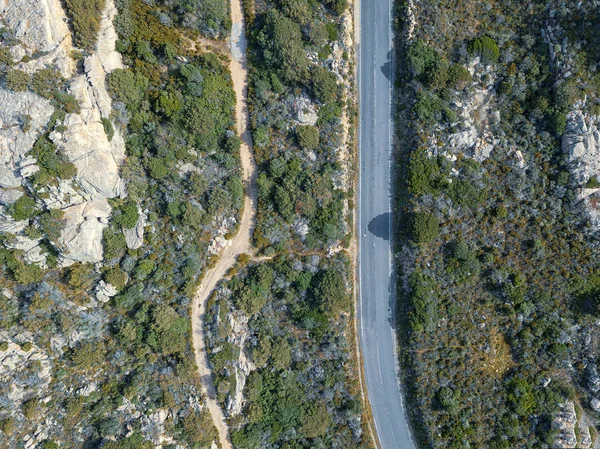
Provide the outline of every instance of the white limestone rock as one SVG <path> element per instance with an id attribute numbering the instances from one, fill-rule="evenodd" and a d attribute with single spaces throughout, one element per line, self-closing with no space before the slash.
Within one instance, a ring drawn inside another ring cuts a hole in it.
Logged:
<path id="1" fill-rule="evenodd" d="M 109 217 L 111 212 L 111 208 L 106 199 L 100 199 L 71 206 L 64 209 L 64 215 L 65 227 L 61 233 L 61 237 L 56 244 L 57 248 L 61 253 L 61 259 L 64 265 L 69 265 L 75 262 L 89 262 L 94 263 L 102 261 L 103 255 L 102 237 L 104 229 L 107 227 Z"/>
<path id="2" fill-rule="evenodd" d="M 58 185 L 48 185 L 39 191 L 44 194 L 43 202 L 47 208 L 54 209 L 62 209 L 77 204 L 83 203 L 86 199 L 81 194 L 72 180 L 60 180 Z"/>
<path id="3" fill-rule="evenodd" d="M 13 55 L 18 60 L 25 55 L 30 56 L 41 53 L 45 54 L 30 61 L 19 65 L 19 69 L 32 72 L 49 65 L 56 65 L 64 77 L 70 77 L 75 67 L 75 63 L 69 55 L 72 48 L 72 40 L 66 17 L 59 0 L 4 0 L 0 5 L 0 15 L 22 44 L 13 47 Z"/>
<path id="4" fill-rule="evenodd" d="M 138 205 L 138 212 L 139 218 L 137 223 L 135 227 L 131 229 L 123 229 L 122 231 L 125 237 L 126 242 L 128 249 L 137 249 L 143 245 L 144 232 L 144 228 L 147 223 L 147 217 L 142 211 Z"/>
<path id="5" fill-rule="evenodd" d="M 21 186 L 21 181 L 17 166 L 26 153 L 30 151 L 39 136 L 42 129 L 46 126 L 54 110 L 49 101 L 31 92 L 13 92 L 0 88 L 0 134 L 0 188 L 15 188 Z M 21 121 L 24 116 L 30 117 L 30 129 L 26 132 L 22 131 Z"/>
<path id="6" fill-rule="evenodd" d="M 0 189 L 0 204 L 6 206 L 10 205 L 17 201 L 24 194 L 22 190 L 16 189 Z"/>
<path id="7" fill-rule="evenodd" d="M 21 221 L 17 221 L 7 214 L 4 214 L 0 209 L 0 233 L 7 234 L 17 234 L 21 232 L 26 228 L 28 224 L 28 220 Z"/>
<path id="8" fill-rule="evenodd" d="M 110 143 L 101 121 L 103 117 L 102 110 L 106 119 L 110 113 L 110 100 L 106 91 L 98 87 L 99 83 L 104 87 L 105 72 L 101 71 L 92 73 L 92 78 L 87 73 L 73 79 L 71 83 L 71 93 L 80 101 L 81 107 L 80 113 L 67 115 L 64 123 L 66 130 L 61 134 L 54 132 L 49 137 L 77 168 L 76 179 L 84 191 L 93 199 L 118 197 L 125 194 L 124 182 L 119 175 L 119 164 L 125 159 L 124 143 L 120 134 L 115 133 L 114 139 Z"/>
<path id="9" fill-rule="evenodd" d="M 97 49 L 96 54 L 105 72 L 109 73 L 118 68 L 124 68 L 121 54 L 116 49 L 116 43 L 118 39 L 117 33 L 114 27 L 113 22 L 118 12 L 113 0 L 108 0 L 102 15 L 100 30 L 97 45 Z"/>
<path id="10" fill-rule="evenodd" d="M 109 284 L 102 280 L 98 284 L 96 288 L 96 299 L 103 303 L 109 302 L 108 301 L 117 294 L 117 289 L 113 285 Z"/>
<path id="11" fill-rule="evenodd" d="M 125 147 L 124 140 L 118 128 L 110 142 L 102 125 L 102 119 L 110 119 L 111 107 L 111 99 L 107 91 L 105 81 L 106 75 L 115 69 L 123 67 L 121 56 L 115 49 L 117 35 L 113 25 L 113 20 L 117 12 L 113 0 L 107 2 L 102 15 L 101 28 L 97 44 L 98 50 L 84 60 L 84 74 L 71 79 L 70 93 L 80 102 L 81 110 L 76 114 L 68 114 L 64 123 L 66 130 L 61 134 L 53 132 L 50 137 L 75 165 L 78 172 L 76 179 L 86 194 L 93 199 L 122 197 L 126 195 L 124 182 L 119 175 L 119 166 L 125 158 Z"/>

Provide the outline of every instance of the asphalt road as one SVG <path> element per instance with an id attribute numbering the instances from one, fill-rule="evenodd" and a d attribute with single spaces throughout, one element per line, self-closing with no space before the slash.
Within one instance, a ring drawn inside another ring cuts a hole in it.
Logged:
<path id="1" fill-rule="evenodd" d="M 390 221 L 391 183 L 390 175 L 392 132 L 392 79 L 393 75 L 391 59 L 392 37 L 392 0 L 361 0 L 360 7 L 359 70 L 359 89 L 360 111 L 359 138 L 360 177 L 359 194 L 359 279 L 360 283 L 359 322 L 366 385 L 379 440 L 383 449 L 415 449 L 410 436 L 404 411 L 402 394 L 398 383 L 396 341 L 392 318 L 395 305 L 395 296 L 393 292 L 390 237 Z"/>

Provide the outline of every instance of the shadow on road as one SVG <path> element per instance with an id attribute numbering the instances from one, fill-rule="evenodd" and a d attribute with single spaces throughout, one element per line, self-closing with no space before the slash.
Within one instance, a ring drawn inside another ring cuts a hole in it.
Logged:
<path id="1" fill-rule="evenodd" d="M 390 213 L 384 213 L 372 219 L 368 225 L 368 230 L 374 235 L 387 241 L 391 240 L 390 239 L 390 229 L 389 225 Z"/>
<path id="2" fill-rule="evenodd" d="M 390 81 L 391 81 L 392 77 L 392 53 L 391 50 L 388 54 L 387 62 L 382 66 L 381 67 L 381 71 L 386 78 Z"/>

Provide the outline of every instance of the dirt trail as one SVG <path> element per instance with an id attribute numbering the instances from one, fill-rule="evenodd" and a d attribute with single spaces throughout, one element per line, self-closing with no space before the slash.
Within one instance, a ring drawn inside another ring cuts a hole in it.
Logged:
<path id="1" fill-rule="evenodd" d="M 216 393 L 205 348 L 204 327 L 207 300 L 218 283 L 235 263 L 241 253 L 254 254 L 251 239 L 256 219 L 257 194 L 256 189 L 256 167 L 253 156 L 251 136 L 248 128 L 249 118 L 247 104 L 247 86 L 248 80 L 246 54 L 247 43 L 242 5 L 242 0 L 231 0 L 232 31 L 230 40 L 231 54 L 230 70 L 236 95 L 236 129 L 242 141 L 240 150 L 243 179 L 246 195 L 238 232 L 221 254 L 215 266 L 207 271 L 197 291 L 192 304 L 192 329 L 196 363 L 202 384 L 207 394 L 206 402 L 215 426 L 218 430 L 221 449 L 232 449 L 228 428 L 224 414 L 216 399 Z"/>

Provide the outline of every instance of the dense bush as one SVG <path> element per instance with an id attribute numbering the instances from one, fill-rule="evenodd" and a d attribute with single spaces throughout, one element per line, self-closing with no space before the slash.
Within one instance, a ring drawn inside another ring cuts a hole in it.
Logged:
<path id="1" fill-rule="evenodd" d="M 216 374 L 216 386 L 220 401 L 225 404 L 235 393 L 236 376 L 234 366 L 244 348 L 256 368 L 246 377 L 244 392 L 245 404 L 241 414 L 231 419 L 232 441 L 236 448 L 260 448 L 268 438 L 277 447 L 297 446 L 367 448 L 371 445 L 362 431 L 360 399 L 353 388 L 357 369 L 350 354 L 351 349 L 346 338 L 349 322 L 344 317 L 352 307 L 346 284 L 348 278 L 347 259 L 337 256 L 330 259 L 304 258 L 282 256 L 261 265 L 251 265 L 239 271 L 236 277 L 225 283 L 219 293 L 209 302 L 208 317 L 210 359 Z M 247 317 L 248 335 L 242 349 L 230 343 L 229 318 L 245 322 Z M 254 297 L 254 306 L 249 310 L 245 298 Z"/>
<path id="2" fill-rule="evenodd" d="M 587 335 L 599 338 L 593 323 L 599 314 L 596 230 L 578 201 L 560 138 L 566 127 L 566 115 L 576 107 L 591 112 L 587 97 L 597 99 L 597 89 L 588 89 L 599 77 L 583 62 L 589 59 L 583 50 L 590 32 L 582 26 L 581 16 L 596 17 L 583 5 L 578 18 L 566 11 L 553 18 L 560 2 L 486 2 L 464 1 L 459 8 L 451 1 L 424 1 L 413 6 L 415 24 L 412 42 L 399 42 L 399 69 L 398 100 L 397 221 L 401 226 L 396 248 L 401 350 L 412 421 L 422 447 L 541 448 L 554 447 L 557 434 L 552 424 L 560 402 L 590 397 L 589 376 L 600 354 L 586 343 Z M 548 53 L 547 39 L 540 30 L 550 27 L 570 44 L 553 46 L 554 60 Z M 487 92 L 487 117 L 482 119 L 477 101 Z M 495 143 L 489 155 L 480 151 L 480 141 L 488 138 Z M 586 418 L 597 415 L 587 407 L 585 399 L 581 403 Z M 561 64 L 567 64 L 574 73 L 562 77 Z M 470 58 L 479 57 L 481 63 L 464 68 Z M 477 137 L 463 138 L 473 130 Z"/>
<path id="3" fill-rule="evenodd" d="M 96 43 L 101 21 L 101 14 L 105 5 L 105 0 L 65 0 L 66 10 L 72 24 L 74 35 L 74 42 L 76 46 L 88 50 L 92 50 Z"/>
<path id="4" fill-rule="evenodd" d="M 483 36 L 475 39 L 469 44 L 468 48 L 469 52 L 472 56 L 476 56 L 480 58 L 483 63 L 496 63 L 498 60 L 500 55 L 500 51 L 495 41 L 491 37 L 487 36 Z"/>

